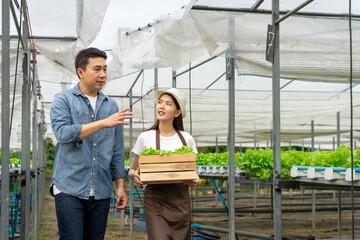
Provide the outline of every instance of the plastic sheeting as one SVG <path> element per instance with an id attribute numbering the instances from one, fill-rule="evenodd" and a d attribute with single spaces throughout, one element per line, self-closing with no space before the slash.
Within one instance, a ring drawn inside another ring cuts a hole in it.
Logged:
<path id="1" fill-rule="evenodd" d="M 200 145 L 214 145 L 217 134 L 220 143 L 225 143 L 228 130 L 227 113 L 227 83 L 223 77 L 204 91 L 211 83 L 225 71 L 224 56 L 235 57 L 237 66 L 236 91 L 236 144 L 253 142 L 255 133 L 258 142 L 262 144 L 269 140 L 269 133 L 272 126 L 271 79 L 252 77 L 247 75 L 271 77 L 271 65 L 265 61 L 265 45 L 267 25 L 271 22 L 271 15 L 263 13 L 255 13 L 191 10 L 192 5 L 204 5 L 218 7 L 250 8 L 256 0 L 238 0 L 215 1 L 193 1 L 187 6 L 171 14 L 162 16 L 152 21 L 151 26 L 125 34 L 128 29 L 112 29 L 117 35 L 117 42 L 111 49 L 107 49 L 109 56 L 109 79 L 115 79 L 107 83 L 104 92 L 115 98 L 121 109 L 129 106 L 128 92 L 138 74 L 137 69 L 159 67 L 159 87 L 165 89 L 171 87 L 171 69 L 185 70 L 190 61 L 194 66 L 198 59 L 216 55 L 220 56 L 218 62 L 214 60 L 202 66 L 202 71 L 192 70 L 191 120 L 189 114 L 185 121 L 185 129 L 192 132 Z M 349 124 L 349 94 L 348 89 L 349 69 L 349 35 L 347 18 L 292 16 L 280 24 L 281 43 L 280 50 L 282 86 L 287 86 L 282 90 L 281 101 L 281 116 L 282 140 L 298 144 L 305 138 L 305 144 L 309 143 L 311 119 L 315 121 L 315 134 L 320 143 L 330 144 L 336 132 L 336 112 L 340 111 L 342 137 L 348 138 Z M 49 36 L 48 40 L 34 40 L 40 53 L 58 69 L 48 65 L 44 58 L 38 56 L 39 73 L 48 128 L 47 136 L 52 137 L 50 122 L 48 114 L 54 94 L 73 85 L 77 78 L 74 71 L 74 57 L 77 50 L 89 45 L 98 34 L 108 5 L 111 7 L 111 1 L 92 0 L 92 5 L 80 0 L 76 2 L 68 0 L 63 2 L 62 10 L 50 6 L 49 1 L 44 1 L 44 14 L 31 15 L 33 22 L 49 19 L 47 28 L 33 29 L 37 36 Z M 134 106 L 134 138 L 154 122 L 154 106 L 152 95 L 154 72 L 148 69 L 133 87 L 134 100 L 145 94 L 143 101 L 138 101 Z M 315 12 L 347 13 L 347 6 L 344 2 L 319 0 L 307 6 L 304 10 Z M 353 75 L 355 83 L 359 82 L 359 29 L 359 19 L 353 18 Z M 187 74 L 178 77 L 177 86 L 188 95 L 190 85 Z M 280 0 L 280 10 L 290 10 L 304 1 L 297 0 L 288 1 Z M 295 80 L 321 81 L 324 85 L 317 83 L 301 84 Z M 359 105 L 359 89 L 357 86 L 354 97 L 355 106 Z M 271 1 L 265 0 L 260 8 L 271 9 Z M 355 131 L 359 130 L 358 114 L 355 110 Z M 358 2 L 354 2 L 354 14 L 360 14 Z M 128 144 L 129 130 L 125 126 L 126 145 Z M 49 37 L 71 37 L 60 40 Z M 231 52 L 228 48 L 231 43 L 235 46 Z M 235 31 L 230 32 L 232 20 Z M 57 69 L 65 72 L 67 76 L 61 74 Z M 355 139 L 360 139 L 356 133 Z M 291 82 L 284 78 L 296 81 Z"/>
<path id="2" fill-rule="evenodd" d="M 119 35 L 118 47 L 120 59 L 126 66 L 141 69 L 145 68 L 168 67 L 176 69 L 204 55 L 212 56 L 217 55 L 236 58 L 238 74 L 271 77 L 271 64 L 265 60 L 267 26 L 271 23 L 271 14 L 260 13 L 196 10 L 186 7 L 172 14 L 160 17 L 153 22 L 152 26 L 127 34 L 123 31 Z M 289 79 L 330 82 L 346 82 L 349 78 L 349 23 L 347 18 L 341 17 L 329 17 L 301 16 L 290 17 L 280 24 L 280 51 L 281 77 Z M 353 46 L 353 82 L 359 82 L 360 76 L 360 52 L 355 50 L 359 48 L 360 42 L 360 18 L 353 18 L 352 24 Z"/>

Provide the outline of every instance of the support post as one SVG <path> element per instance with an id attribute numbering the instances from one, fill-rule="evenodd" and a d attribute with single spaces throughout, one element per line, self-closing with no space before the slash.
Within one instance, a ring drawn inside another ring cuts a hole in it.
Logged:
<path id="1" fill-rule="evenodd" d="M 176 71 L 172 71 L 172 88 L 176 88 Z"/>
<path id="2" fill-rule="evenodd" d="M 134 211 L 133 207 L 134 199 L 132 194 L 133 190 L 133 186 L 130 180 L 129 182 L 129 190 L 130 208 L 130 239 L 132 239 L 133 235 L 133 223 L 134 225 L 133 218 L 133 211 Z M 133 121 L 131 117 L 130 121 L 129 134 L 129 155 L 130 165 L 131 167 L 132 159 L 132 152 L 133 134 Z M 133 110 L 133 105 L 132 100 L 133 102 L 133 95 L 132 90 L 131 88 L 129 92 L 129 96 L 130 112 L 134 111 Z"/>
<path id="3" fill-rule="evenodd" d="M 1 104 L 1 144 L 2 154 L 1 185 L 1 235 L 0 239 L 9 239 L 9 170 L 9 121 L 9 117 L 10 109 L 9 111 L 10 94 L 9 96 L 10 88 L 10 1 L 3 0 L 2 3 L 2 41 L 1 50 L 2 56 L 1 60 L 2 68 L 2 75 Z"/>
<path id="4" fill-rule="evenodd" d="M 37 124 L 38 120 L 37 115 L 37 87 L 36 76 L 35 72 L 36 66 L 35 58 L 33 58 L 32 73 L 32 87 L 34 95 L 33 96 L 33 102 L 32 125 L 32 165 L 34 170 L 33 186 L 32 201 L 33 205 L 32 214 L 32 239 L 37 239 L 37 234 L 39 226 L 40 220 L 40 210 L 39 206 L 41 197 L 39 194 L 39 177 L 38 173 L 39 165 L 38 167 L 37 146 Z"/>
<path id="5" fill-rule="evenodd" d="M 341 202 L 341 190 L 338 190 L 338 237 L 342 236 L 341 235 L 342 223 L 342 217 Z"/>
<path id="6" fill-rule="evenodd" d="M 21 228 L 20 226 L 21 232 L 20 239 L 24 240 L 29 238 L 30 228 L 30 167 L 30 101 L 30 87 L 29 62 L 29 53 L 27 48 L 25 51 L 23 62 L 23 74 L 22 97 L 22 115 L 21 117 L 22 121 L 21 126 L 22 126 L 21 130 L 22 134 L 21 139 L 21 152 L 22 158 L 21 171 L 25 173 L 25 179 L 21 181 Z M 27 46 L 27 39 L 28 35 L 26 19 L 23 22 L 23 35 L 25 46 Z"/>
<path id="7" fill-rule="evenodd" d="M 218 135 L 216 135 L 216 147 L 215 152 L 218 153 L 219 153 L 218 139 Z"/>
<path id="8" fill-rule="evenodd" d="M 229 218 L 229 240 L 235 240 L 235 178 L 235 78 L 234 59 L 229 56 L 226 59 L 226 78 L 228 81 L 228 97 L 229 105 L 228 112 L 229 116 L 228 129 L 228 141 L 229 163 L 229 175 L 228 179 L 229 193 L 229 197 L 228 202 L 230 207 Z M 231 37 L 231 39 L 234 39 L 235 28 L 234 23 L 234 19 L 230 17 L 229 22 L 229 34 Z M 231 50 L 233 47 L 233 42 L 230 46 Z"/>
<path id="9" fill-rule="evenodd" d="M 154 70 L 154 94 L 158 89 L 158 70 L 156 67 Z M 156 104 L 158 103 L 154 103 L 154 121 L 155 123 L 157 119 L 156 108 Z"/>
<path id="10" fill-rule="evenodd" d="M 340 112 L 337 112 L 337 147 L 340 147 L 341 144 L 340 139 Z"/>
<path id="11" fill-rule="evenodd" d="M 316 199 L 315 190 L 312 190 L 312 230 L 314 231 L 316 227 Z"/>
<path id="12" fill-rule="evenodd" d="M 302 139 L 302 153 L 304 150 L 304 139 Z"/>
<path id="13" fill-rule="evenodd" d="M 311 123 L 311 151 L 314 152 L 314 120 L 312 120 Z"/>
<path id="14" fill-rule="evenodd" d="M 272 66 L 272 83 L 273 117 L 273 167 L 274 171 L 273 174 L 274 198 L 274 239 L 282 239 L 282 211 L 281 209 L 282 205 L 281 188 L 277 187 L 277 183 L 281 178 L 281 162 L 280 153 L 281 149 L 280 142 L 281 144 L 280 137 L 280 39 L 279 24 L 276 24 L 276 22 L 279 18 L 279 0 L 272 0 L 272 24 L 274 28 L 274 38 L 273 42 L 274 54 L 274 58 Z"/>

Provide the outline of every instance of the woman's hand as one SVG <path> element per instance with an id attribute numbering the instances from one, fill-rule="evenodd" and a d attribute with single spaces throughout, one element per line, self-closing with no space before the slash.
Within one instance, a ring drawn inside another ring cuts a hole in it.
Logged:
<path id="1" fill-rule="evenodd" d="M 198 186 L 200 183 L 200 179 L 198 175 L 197 174 L 197 178 L 193 180 L 183 181 L 183 183 L 190 187 L 193 187 L 191 188 Z"/>
<path id="2" fill-rule="evenodd" d="M 140 177 L 139 168 L 135 169 L 137 170 L 133 169 L 130 169 L 129 174 L 128 174 L 130 179 L 137 184 L 142 185 L 144 185 L 144 183 L 140 181 Z"/>

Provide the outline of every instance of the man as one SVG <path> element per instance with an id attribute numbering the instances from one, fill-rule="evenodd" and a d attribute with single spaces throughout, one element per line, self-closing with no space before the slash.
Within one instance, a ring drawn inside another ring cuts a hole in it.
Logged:
<path id="1" fill-rule="evenodd" d="M 115 208 L 124 209 L 127 203 L 124 185 L 126 174 L 124 167 L 124 152 L 123 125 L 128 125 L 123 120 L 132 118 L 132 114 L 126 109 L 120 111 L 115 101 L 103 94 L 100 90 L 104 87 L 107 77 L 106 53 L 96 48 L 90 48 L 80 51 L 76 57 L 75 64 L 76 71 L 80 81 L 74 88 L 63 91 L 56 95 L 53 102 L 50 115 L 52 128 L 57 140 L 53 173 L 50 190 L 55 198 L 55 203 L 60 239 L 69 239 L 73 240 L 80 239 L 104 239 L 112 191 L 112 179 L 117 185 Z"/>

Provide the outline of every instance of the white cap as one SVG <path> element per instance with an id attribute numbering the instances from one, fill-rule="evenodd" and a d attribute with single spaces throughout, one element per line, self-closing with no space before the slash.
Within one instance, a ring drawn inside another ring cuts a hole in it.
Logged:
<path id="1" fill-rule="evenodd" d="M 185 118 L 186 114 L 186 98 L 184 94 L 182 92 L 175 88 L 171 88 L 171 89 L 165 91 L 163 90 L 159 90 L 155 92 L 154 96 L 154 100 L 157 102 L 164 93 L 169 94 L 175 97 L 175 98 L 179 104 L 182 114 L 182 118 Z"/>

